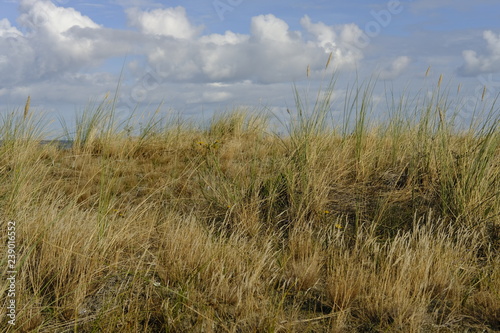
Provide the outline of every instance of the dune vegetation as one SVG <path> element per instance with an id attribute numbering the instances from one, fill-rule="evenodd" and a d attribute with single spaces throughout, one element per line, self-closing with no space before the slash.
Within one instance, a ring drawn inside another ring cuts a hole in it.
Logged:
<path id="1" fill-rule="evenodd" d="M 27 108 L 4 116 L 0 125 L 0 205 L 2 220 L 2 244 L 7 244 L 7 221 L 16 221 L 16 326 L 9 325 L 5 319 L 9 281 L 2 279 L 1 330 L 15 332 L 489 332 L 500 331 L 500 122 L 495 104 L 476 108 L 482 119 L 467 126 L 455 126 L 457 110 L 453 109 L 440 81 L 432 93 L 413 98 L 389 96 L 386 120 L 375 122 L 370 116 L 371 82 L 346 92 L 343 122 L 331 115 L 334 79 L 319 92 L 313 105 L 296 89 L 295 107 L 282 122 L 285 133 L 277 135 L 265 110 L 236 109 L 216 115 L 208 125 L 168 118 L 160 108 L 136 131 L 131 124 L 116 123 L 114 100 L 108 98 L 87 108 L 77 119 L 73 130 L 64 125 L 73 144 L 69 149 L 39 142 L 45 137 L 43 122 Z M 6 255 L 1 255 L 1 268 L 8 271 Z"/>

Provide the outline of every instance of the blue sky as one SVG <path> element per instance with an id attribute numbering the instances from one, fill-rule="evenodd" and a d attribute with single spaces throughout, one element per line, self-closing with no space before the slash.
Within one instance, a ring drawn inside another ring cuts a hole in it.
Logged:
<path id="1" fill-rule="evenodd" d="M 397 93 L 404 87 L 410 95 L 435 84 L 442 73 L 450 87 L 461 85 L 461 97 L 472 104 L 486 84 L 490 98 L 500 92 L 500 2 L 493 0 L 468 1 L 464 0 L 314 1 L 206 0 L 161 2 L 133 0 L 90 1 L 70 0 L 2 0 L 0 6 L 0 110 L 4 114 L 22 106 L 29 94 L 32 101 L 32 107 L 55 119 L 62 117 L 71 122 L 76 111 L 83 109 L 89 100 L 103 98 L 107 92 L 115 90 L 123 66 L 119 105 L 120 115 L 125 118 L 138 106 L 142 111 L 163 102 L 164 108 L 194 118 L 239 106 L 281 112 L 293 104 L 292 83 L 297 84 L 299 90 L 318 86 L 330 73 L 325 73 L 324 66 L 331 52 L 332 56 L 331 69 L 339 76 L 337 97 L 357 78 L 378 77 L 378 84 L 373 97 L 374 103 L 383 99 L 388 86 Z M 431 69 L 429 77 L 423 76 L 430 65 Z M 307 79 L 306 70 L 309 65 L 311 75 Z M 464 119 L 472 111 L 463 110 Z"/>

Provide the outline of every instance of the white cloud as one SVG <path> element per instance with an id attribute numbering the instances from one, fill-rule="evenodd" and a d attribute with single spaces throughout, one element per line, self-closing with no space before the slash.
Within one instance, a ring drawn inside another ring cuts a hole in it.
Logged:
<path id="1" fill-rule="evenodd" d="M 14 37 L 21 36 L 22 36 L 22 33 L 16 28 L 11 26 L 11 22 L 7 19 L 0 19 L 0 38 Z"/>
<path id="2" fill-rule="evenodd" d="M 2 19 L 0 22 L 0 77 L 2 77 L 2 81 L 0 81 L 0 89 L 5 86 L 10 87 L 17 84 L 22 81 L 22 79 L 30 70 L 29 63 L 34 63 L 35 57 L 35 53 L 26 40 L 22 33 L 16 28 L 11 26 L 10 21 L 6 19 Z"/>
<path id="3" fill-rule="evenodd" d="M 49 34 L 53 36 L 58 36 L 61 40 L 65 40 L 63 33 L 73 27 L 88 28 L 99 28 L 99 25 L 95 23 L 88 17 L 83 15 L 79 12 L 72 8 L 57 7 L 56 5 L 49 1 L 45 0 L 21 0 L 20 5 L 21 14 L 18 19 L 18 21 L 21 25 L 30 29 L 30 34 Z"/>
<path id="4" fill-rule="evenodd" d="M 2 82 L 0 82 L 0 89 L 5 85 L 11 86 L 19 82 L 19 78 L 24 76 L 27 71 L 26 61 L 33 61 L 35 58 L 35 54 L 24 38 L 22 33 L 16 28 L 12 26 L 9 20 L 5 19 L 0 19 L 0 77 L 2 77 Z"/>
<path id="5" fill-rule="evenodd" d="M 100 61 L 116 55 L 122 55 L 131 49 L 124 35 L 119 32 L 104 28 L 72 8 L 59 7 L 47 0 L 21 0 L 19 8 L 20 14 L 17 21 L 23 32 L 12 26 L 7 19 L 0 20 L 0 74 L 10 85 L 23 82 L 27 83 L 60 75 L 68 71 L 76 72 L 84 67 L 97 65 Z M 8 83 L 0 83 L 1 86 Z"/>
<path id="6" fill-rule="evenodd" d="M 5 19 L 0 20 L 0 76 L 4 79 L 0 83 L 0 94 L 22 99 L 24 94 L 30 91 L 34 100 L 44 97 L 48 100 L 68 102 L 72 99 L 78 104 L 101 91 L 113 90 L 118 75 L 89 74 L 88 68 L 92 67 L 92 72 L 98 72 L 98 64 L 110 58 L 127 56 L 130 60 L 125 75 L 132 74 L 124 80 L 122 88 L 128 100 L 121 103 L 133 107 L 138 100 L 134 96 L 141 96 L 150 101 L 167 99 L 174 104 L 185 105 L 187 101 L 199 103 L 252 103 L 258 100 L 255 96 L 267 96 L 272 103 L 283 102 L 285 92 L 290 92 L 290 82 L 306 79 L 306 67 L 310 67 L 312 76 L 323 71 L 330 52 L 333 54 L 331 64 L 341 70 L 354 68 L 357 62 L 363 58 L 363 53 L 352 46 L 362 32 L 356 24 L 333 26 L 314 22 L 308 17 L 303 17 L 299 31 L 293 31 L 285 21 L 271 14 L 252 17 L 249 23 L 250 33 L 244 34 L 227 31 L 222 34 L 201 35 L 202 28 L 191 23 L 184 8 L 180 7 L 142 11 L 135 7 L 126 11 L 129 22 L 137 30 L 111 29 L 97 24 L 93 20 L 72 8 L 59 7 L 49 0 L 21 0 L 19 8 L 18 29 Z M 78 96 L 71 96 L 76 90 Z"/>
<path id="7" fill-rule="evenodd" d="M 465 63 L 462 67 L 459 68 L 459 73 L 468 76 L 472 76 L 489 72 L 500 72 L 500 34 L 496 35 L 493 31 L 488 30 L 483 32 L 483 37 L 487 44 L 489 54 L 485 55 L 478 55 L 476 51 L 472 50 L 466 50 L 462 53 Z"/>
<path id="8" fill-rule="evenodd" d="M 197 27 L 192 25 L 186 15 L 186 11 L 183 7 L 179 6 L 174 8 L 161 9 L 157 9 L 150 11 L 142 11 L 136 8 L 127 9 L 128 20 L 130 25 L 137 28 L 143 33 L 162 36 L 170 36 L 176 38 L 188 39 L 193 38 L 199 34 L 202 31 L 203 27 Z"/>
<path id="9" fill-rule="evenodd" d="M 136 55 L 145 56 L 149 65 L 162 82 L 173 81 L 196 82 L 233 82 L 245 80 L 262 83 L 285 82 L 303 78 L 306 69 L 309 65 L 312 72 L 323 70 L 329 52 L 333 53 L 332 65 L 345 69 L 351 69 L 363 56 L 362 52 L 351 46 L 362 31 L 354 24 L 331 27 L 320 22 L 315 24 L 307 15 L 301 21 L 305 34 L 300 31 L 291 31 L 288 24 L 283 20 L 271 14 L 252 17 L 250 24 L 250 34 L 239 34 L 228 30 L 223 34 L 200 35 L 203 27 L 192 24 L 188 18 L 184 8 L 180 7 L 143 11 L 135 7 L 126 11 L 130 25 L 135 27 L 140 31 L 129 31 L 103 28 L 91 19 L 72 8 L 59 7 L 48 0 L 21 0 L 18 24 L 26 31 L 24 35 L 7 20 L 0 20 L 0 74 L 18 82 L 44 78 L 70 71 L 76 71 L 114 56 Z M 16 64 L 17 71 L 10 64 Z"/>
<path id="10" fill-rule="evenodd" d="M 204 44 L 208 44 L 212 43 L 219 46 L 226 45 L 236 45 L 248 41 L 249 37 L 248 35 L 234 33 L 230 31 L 226 31 L 224 35 L 218 34 L 213 34 L 200 37 L 199 41 Z"/>
<path id="11" fill-rule="evenodd" d="M 252 37 L 259 41 L 291 42 L 292 38 L 293 33 L 289 32 L 289 27 L 287 23 L 271 14 L 266 15 L 260 15 L 252 18 L 251 23 L 251 31 Z"/>
<path id="12" fill-rule="evenodd" d="M 361 50 L 355 46 L 363 32 L 356 24 L 347 24 L 335 27 L 326 25 L 322 22 L 312 23 L 309 17 L 305 15 L 300 22 L 304 29 L 313 37 L 311 42 L 324 49 L 327 54 L 331 52 L 333 56 L 332 63 L 336 68 L 354 68 L 363 57 L 363 54 Z"/>
<path id="13" fill-rule="evenodd" d="M 352 69 L 363 56 L 361 51 L 353 47 L 352 42 L 363 32 L 354 24 L 332 28 L 321 23 L 314 23 L 306 16 L 302 21 L 308 33 L 304 37 L 300 31 L 291 31 L 287 23 L 272 14 L 255 16 L 251 19 L 249 35 L 227 31 L 223 34 L 213 34 L 197 37 L 193 35 L 189 38 L 173 38 L 165 36 L 146 34 L 142 44 L 142 51 L 146 55 L 151 68 L 166 81 L 178 80 L 194 82 L 233 82 L 250 79 L 254 82 L 266 83 L 281 82 L 289 82 L 296 79 L 302 79 L 308 65 L 314 71 L 319 71 L 324 68 L 329 52 L 333 53 L 332 64 L 342 69 Z M 176 11 L 181 14 L 185 19 L 185 11 Z M 135 17 L 142 17 L 142 13 L 136 12 Z"/>
<path id="14" fill-rule="evenodd" d="M 407 68 L 410 63 L 411 59 L 407 56 L 401 56 L 397 58 L 389 65 L 380 72 L 380 79 L 385 80 L 391 80 L 396 78 L 401 75 L 403 71 Z"/>
<path id="15" fill-rule="evenodd" d="M 317 42 L 321 47 L 329 49 L 335 47 L 335 40 L 337 40 L 337 35 L 333 28 L 324 24 L 325 23 L 321 22 L 315 24 L 311 22 L 310 18 L 307 15 L 302 18 L 300 22 L 303 27 L 317 40 Z"/>

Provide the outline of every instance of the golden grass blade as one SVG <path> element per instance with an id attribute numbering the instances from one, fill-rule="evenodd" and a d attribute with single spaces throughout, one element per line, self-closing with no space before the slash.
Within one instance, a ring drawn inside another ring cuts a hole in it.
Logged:
<path id="1" fill-rule="evenodd" d="M 431 68 L 431 66 L 429 66 L 425 73 L 425 77 L 427 77 L 429 75 Z"/>
<path id="2" fill-rule="evenodd" d="M 24 119 L 25 121 L 28 116 L 30 107 L 30 96 L 28 96 L 25 106 L 24 110 L 23 119 L 23 121 Z"/>
<path id="3" fill-rule="evenodd" d="M 328 67 L 332 59 L 333 53 L 334 52 L 330 52 L 325 68 L 326 69 L 328 69 Z"/>

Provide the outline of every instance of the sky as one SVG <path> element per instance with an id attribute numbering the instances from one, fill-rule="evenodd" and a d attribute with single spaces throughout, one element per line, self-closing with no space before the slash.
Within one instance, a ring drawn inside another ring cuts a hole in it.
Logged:
<path id="1" fill-rule="evenodd" d="M 314 99 L 315 91 L 334 75 L 337 79 L 334 96 L 340 105 L 347 88 L 374 78 L 377 84 L 372 97 L 375 104 L 386 99 L 388 93 L 413 95 L 436 86 L 440 74 L 450 91 L 458 91 L 464 106 L 459 115 L 465 119 L 471 116 L 476 101 L 482 98 L 485 85 L 487 99 L 500 94 L 500 2 L 496 0 L 420 0 L 358 1 L 325 0 L 309 1 L 287 0 L 199 0 L 191 1 L 109 0 L 105 1 L 55 0 L 1 0 L 0 8 L 0 113 L 5 114 L 24 108 L 25 100 L 30 96 L 32 110 L 45 114 L 56 129 L 63 118 L 68 124 L 93 101 L 102 101 L 108 93 L 114 95 L 119 84 L 116 108 L 118 116 L 126 120 L 131 113 L 154 111 L 160 103 L 163 109 L 196 120 L 210 118 L 212 114 L 243 107 L 254 112 L 267 112 L 276 116 L 294 107 L 294 89 Z M 383 107 L 377 110 L 383 118 Z"/>

